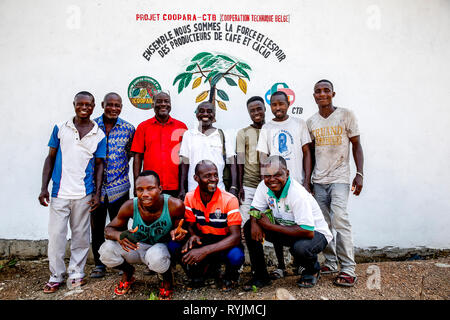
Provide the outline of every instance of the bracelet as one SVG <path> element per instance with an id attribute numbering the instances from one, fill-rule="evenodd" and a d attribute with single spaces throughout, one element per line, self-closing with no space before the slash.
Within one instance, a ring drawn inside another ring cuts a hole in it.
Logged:
<path id="1" fill-rule="evenodd" d="M 238 190 L 239 189 L 235 186 L 231 186 L 230 189 L 230 190 L 234 188 L 234 189 Z"/>
<path id="2" fill-rule="evenodd" d="M 362 176 L 360 177 L 364 178 L 363 174 L 359 172 L 356 172 L 356 174 Z"/>

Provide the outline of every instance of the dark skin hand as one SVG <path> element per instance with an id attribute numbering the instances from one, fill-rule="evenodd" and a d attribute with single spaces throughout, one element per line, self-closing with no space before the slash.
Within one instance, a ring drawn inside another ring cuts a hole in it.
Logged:
<path id="1" fill-rule="evenodd" d="M 276 224 L 272 224 L 266 215 L 263 212 L 260 219 L 256 219 L 253 217 L 251 217 L 251 227 L 252 239 L 256 241 L 262 241 L 264 237 L 264 230 L 281 233 L 291 237 L 304 238 L 312 239 L 314 236 L 314 232 L 306 230 L 297 225 L 291 226 L 284 226 Z"/>
<path id="2" fill-rule="evenodd" d="M 352 145 L 352 150 L 353 156 L 355 163 L 357 172 L 359 172 L 363 175 L 363 169 L 364 159 L 362 147 L 360 143 L 360 136 L 356 136 L 349 139 Z M 356 173 L 355 177 L 352 182 L 352 189 L 354 196 L 358 196 L 362 190 L 363 186 L 363 177 Z"/>
<path id="3" fill-rule="evenodd" d="M 92 208 L 88 211 L 92 212 L 100 205 L 101 187 L 102 182 L 103 180 L 103 176 L 104 160 L 101 158 L 95 158 L 95 162 L 94 173 L 95 181 L 96 189 L 95 193 L 93 194 L 92 199 L 88 202 Z"/>
<path id="4" fill-rule="evenodd" d="M 312 161 L 310 145 L 309 143 L 303 146 L 302 145 L 303 159 L 303 168 L 305 175 L 303 185 L 308 192 L 311 193 L 311 183 Z"/>
<path id="5" fill-rule="evenodd" d="M 186 264 L 191 265 L 198 263 L 208 256 L 210 254 L 220 251 L 232 248 L 233 247 L 239 245 L 241 237 L 241 230 L 240 226 L 235 225 L 229 227 L 230 233 L 227 237 L 220 241 L 216 243 L 196 248 L 195 249 L 196 245 L 201 245 L 201 240 L 199 236 L 194 233 L 189 239 L 182 249 L 182 253 L 185 253 L 182 258 L 182 262 Z M 189 228 L 192 233 L 192 223 Z"/>
<path id="6" fill-rule="evenodd" d="M 142 167 L 144 155 L 143 153 L 134 153 L 133 162 L 133 177 L 135 182 L 142 169 Z M 136 187 L 134 184 L 133 193 L 136 198 Z"/>
<path id="7" fill-rule="evenodd" d="M 53 170 L 57 152 L 57 148 L 51 148 L 50 146 L 48 155 L 45 160 L 43 169 L 42 178 L 41 191 L 38 198 L 39 201 L 42 206 L 48 206 L 50 199 L 49 193 L 48 190 L 48 185 L 51 179 L 51 177 Z"/>

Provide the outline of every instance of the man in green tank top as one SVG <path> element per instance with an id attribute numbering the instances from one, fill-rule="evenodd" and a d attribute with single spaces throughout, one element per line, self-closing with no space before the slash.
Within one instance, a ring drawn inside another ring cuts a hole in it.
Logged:
<path id="1" fill-rule="evenodd" d="M 126 201 L 121 207 L 117 216 L 105 227 L 105 236 L 106 240 L 99 250 L 101 260 L 106 266 L 124 271 L 121 280 L 113 292 L 120 295 L 127 293 L 135 279 L 133 275 L 135 270 L 132 264 L 139 263 L 145 263 L 149 269 L 163 275 L 163 280 L 160 290 L 160 299 L 170 298 L 173 293 L 173 276 L 170 268 L 171 258 L 167 245 L 170 241 L 179 241 L 183 240 L 187 231 L 181 229 L 177 231 L 177 226 L 184 216 L 185 210 L 184 203 L 178 199 L 162 193 L 159 177 L 155 171 L 142 171 L 135 181 L 137 198 Z M 129 218 L 133 220 L 132 230 L 127 230 Z"/>

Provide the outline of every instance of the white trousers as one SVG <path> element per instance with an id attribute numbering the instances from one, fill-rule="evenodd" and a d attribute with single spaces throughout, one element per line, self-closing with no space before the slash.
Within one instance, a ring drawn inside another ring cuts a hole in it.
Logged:
<path id="1" fill-rule="evenodd" d="M 149 269 L 158 273 L 165 273 L 169 268 L 171 263 L 170 258 L 170 254 L 166 244 L 162 243 L 157 243 L 154 245 L 150 245 L 143 243 L 139 243 L 139 250 L 126 252 L 117 241 L 110 240 L 106 240 L 99 249 L 100 259 L 106 266 L 112 268 L 120 265 L 125 261 L 131 264 L 144 263 Z"/>
<path id="2" fill-rule="evenodd" d="M 256 189 L 257 188 L 253 188 L 244 186 L 243 188 L 244 190 L 245 198 L 240 207 L 240 211 L 242 218 L 242 227 L 244 226 L 245 222 L 249 219 L 249 215 L 248 212 L 250 209 L 251 204 L 253 200 Z"/>
<path id="3" fill-rule="evenodd" d="M 69 266 L 67 271 L 69 279 L 77 279 L 85 277 L 84 269 L 90 247 L 90 206 L 88 203 L 91 199 L 93 195 L 89 195 L 81 199 L 75 200 L 56 198 L 52 197 L 50 203 L 50 208 L 48 228 L 49 237 L 48 246 L 48 251 L 49 267 L 51 274 L 49 282 L 62 282 L 66 271 L 66 267 L 64 261 L 68 230 L 67 225 L 69 223 L 71 231 L 71 245 L 70 250 L 71 254 L 70 259 Z"/>

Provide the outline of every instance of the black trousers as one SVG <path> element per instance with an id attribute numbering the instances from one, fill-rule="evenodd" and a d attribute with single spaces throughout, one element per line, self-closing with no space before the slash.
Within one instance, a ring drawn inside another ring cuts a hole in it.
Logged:
<path id="1" fill-rule="evenodd" d="M 291 237 L 280 233 L 264 230 L 265 236 L 265 240 L 270 242 L 278 246 L 286 246 L 290 248 L 290 252 L 293 256 L 297 263 L 305 269 L 302 273 L 307 274 L 316 274 L 320 269 L 320 265 L 318 261 L 317 255 L 324 250 L 328 243 L 324 235 L 314 230 L 314 236 L 312 239 Z M 263 247 L 262 243 L 251 238 L 251 220 L 248 220 L 244 226 L 245 243 L 246 243 L 249 253 L 253 273 L 255 278 L 260 279 L 268 279 L 269 277 L 267 270 Z"/>
<path id="2" fill-rule="evenodd" d="M 106 217 L 108 213 L 111 222 L 117 215 L 121 207 L 129 198 L 129 193 L 126 193 L 125 195 L 113 202 L 109 204 L 109 200 L 106 195 L 103 203 L 101 203 L 99 207 L 91 213 L 91 224 L 92 244 L 92 248 L 95 264 L 97 266 L 105 266 L 100 260 L 98 251 L 100 247 L 105 241 L 104 235 L 104 231 L 106 222 Z"/>

